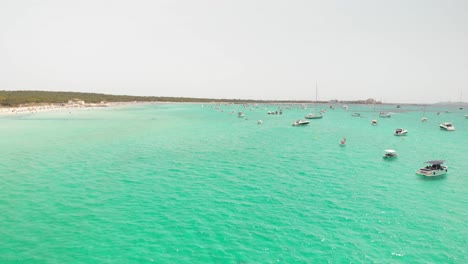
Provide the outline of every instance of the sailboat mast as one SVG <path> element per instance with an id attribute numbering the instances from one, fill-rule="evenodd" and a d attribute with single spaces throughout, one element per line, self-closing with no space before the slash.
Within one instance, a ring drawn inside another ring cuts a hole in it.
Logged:
<path id="1" fill-rule="evenodd" d="M 317 103 L 318 99 L 318 86 L 316 81 L 316 100 L 315 100 Z"/>

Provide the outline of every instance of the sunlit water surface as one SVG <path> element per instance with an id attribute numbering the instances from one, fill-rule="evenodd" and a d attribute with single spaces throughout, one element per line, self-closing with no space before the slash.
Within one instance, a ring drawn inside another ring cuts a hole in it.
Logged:
<path id="1" fill-rule="evenodd" d="M 7 263 L 285 263 L 468 263 L 468 257 L 468 119 L 463 118 L 467 111 L 456 108 L 386 107 L 351 106 L 347 112 L 337 105 L 333 111 L 326 105 L 283 109 L 283 115 L 267 115 L 268 111 L 278 110 L 277 106 L 260 105 L 251 109 L 238 105 L 224 105 L 216 109 L 214 105 L 160 104 L 68 112 L 54 112 L 0 117 L 0 263 Z M 425 160 L 446 159 L 450 173 L 440 178 L 425 178 L 414 174 Z M 312 111 L 311 107 L 328 109 L 323 119 L 314 120 L 306 127 L 292 127 L 291 123 Z M 388 161 L 381 159 L 385 149 L 395 149 L 400 155 L 394 160 Z M 458 130 L 452 132 L 440 131 L 438 124 L 450 120 Z M 409 131 L 406 137 L 393 136 L 393 131 L 401 126 Z M 392 118 L 379 118 L 378 111 L 394 111 Z M 342 137 L 347 137 L 347 146 L 338 146 Z M 234 111 L 244 111 L 245 117 L 239 119 Z M 370 119 L 378 119 L 378 126 L 371 126 Z M 352 112 L 360 112 L 362 117 L 351 117 Z M 420 121 L 424 114 L 429 120 L 424 123 Z"/>

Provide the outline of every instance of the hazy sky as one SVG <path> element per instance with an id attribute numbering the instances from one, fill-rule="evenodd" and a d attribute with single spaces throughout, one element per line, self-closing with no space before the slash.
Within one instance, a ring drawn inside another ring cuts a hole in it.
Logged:
<path id="1" fill-rule="evenodd" d="M 73 91 L 141 95 L 223 98 L 314 100 L 316 81 L 320 100 L 376 98 L 385 102 L 418 102 L 459 101 L 461 92 L 465 102 L 468 98 L 468 1 L 396 0 L 340 1 L 218 0 L 169 0 L 133 1 L 105 0 L 54 1 L 42 0 L 0 0 L 0 90 L 38 90 Z"/>

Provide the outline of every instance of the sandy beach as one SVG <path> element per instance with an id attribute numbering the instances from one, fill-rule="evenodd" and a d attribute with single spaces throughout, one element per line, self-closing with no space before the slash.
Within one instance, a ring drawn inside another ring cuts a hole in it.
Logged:
<path id="1" fill-rule="evenodd" d="M 31 105 L 15 107 L 0 107 L 0 115 L 9 115 L 28 114 L 32 114 L 42 112 L 70 112 L 78 110 L 87 110 L 121 106 L 139 104 L 153 104 L 158 102 L 109 102 L 105 103 L 69 103 L 51 104 Z"/>

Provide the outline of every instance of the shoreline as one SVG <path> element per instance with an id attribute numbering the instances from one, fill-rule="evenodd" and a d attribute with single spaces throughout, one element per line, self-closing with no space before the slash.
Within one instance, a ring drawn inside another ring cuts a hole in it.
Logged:
<path id="1" fill-rule="evenodd" d="M 134 105 L 157 104 L 248 104 L 252 102 L 238 102 L 234 103 L 229 101 L 223 102 L 195 102 L 149 101 L 112 102 L 90 103 L 86 103 L 82 101 L 67 103 L 55 103 L 37 104 L 25 105 L 10 107 L 4 107 L 0 106 L 0 116 L 23 114 L 31 114 L 43 112 L 64 112 L 73 110 L 94 109 Z M 346 103 L 338 102 L 339 103 L 331 102 L 311 102 L 307 103 L 301 102 L 262 102 L 266 104 L 293 104 L 332 105 L 346 105 Z M 387 106 L 390 105 L 415 106 L 454 106 L 456 105 L 436 104 L 427 104 L 399 103 L 381 103 L 377 105 Z M 360 105 L 373 105 L 371 104 L 357 104 Z M 352 105 L 357 103 L 347 103 Z"/>
<path id="2" fill-rule="evenodd" d="M 25 114 L 31 114 L 45 112 L 63 112 L 75 110 L 96 109 L 133 105 L 147 104 L 160 103 L 158 102 L 139 102 L 120 102 L 98 103 L 75 103 L 43 104 L 24 105 L 15 107 L 0 107 L 0 116 L 10 115 Z"/>

